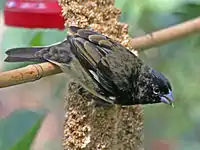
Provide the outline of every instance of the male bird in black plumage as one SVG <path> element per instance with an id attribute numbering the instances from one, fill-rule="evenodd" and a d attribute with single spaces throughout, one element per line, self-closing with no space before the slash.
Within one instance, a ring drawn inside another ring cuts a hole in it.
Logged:
<path id="1" fill-rule="evenodd" d="M 6 51 L 7 57 L 4 61 L 11 62 L 27 61 L 40 62 L 48 61 L 60 67 L 63 72 L 65 72 L 68 77 L 79 83 L 88 91 L 105 102 L 111 104 L 127 105 L 161 103 L 162 102 L 173 106 L 173 102 L 172 89 L 170 83 L 167 78 L 157 71 L 145 64 L 137 57 L 125 47 L 110 38 L 92 30 L 93 29 L 85 29 L 73 26 L 69 27 L 69 29 L 72 34 L 67 36 L 67 38 L 61 42 L 47 46 L 35 47 L 13 48 Z"/>

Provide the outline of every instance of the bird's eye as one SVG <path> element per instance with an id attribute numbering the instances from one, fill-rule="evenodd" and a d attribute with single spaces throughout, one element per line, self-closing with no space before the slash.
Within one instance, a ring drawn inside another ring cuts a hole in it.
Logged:
<path id="1" fill-rule="evenodd" d="M 159 94 L 160 92 L 161 91 L 157 88 L 156 87 L 153 91 L 154 94 Z"/>

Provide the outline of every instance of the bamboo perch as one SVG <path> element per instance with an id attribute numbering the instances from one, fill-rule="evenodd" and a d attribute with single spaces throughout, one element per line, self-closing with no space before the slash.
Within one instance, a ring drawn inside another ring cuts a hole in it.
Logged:
<path id="1" fill-rule="evenodd" d="M 181 38 L 196 32 L 200 31 L 200 17 L 193 19 L 174 26 L 170 27 L 157 31 L 145 35 L 140 37 L 133 38 L 131 41 L 132 47 L 137 50 L 150 48 L 163 44 L 173 40 Z"/>
<path id="2" fill-rule="evenodd" d="M 28 66 L 21 68 L 5 72 L 0 73 L 0 88 L 7 87 L 11 86 L 28 82 L 32 82 L 40 79 L 40 78 L 52 75 L 57 74 L 62 72 L 59 67 L 56 66 L 50 63 L 42 63 L 40 64 L 28 65 Z"/>
<path id="3" fill-rule="evenodd" d="M 184 37 L 190 34 L 195 33 L 200 30 L 200 17 L 168 28 L 153 32 L 153 33 L 149 34 L 139 37 L 133 38 L 131 41 L 133 50 L 134 49 L 145 49 L 150 48 L 154 46 L 157 46 L 164 43 L 177 39 L 181 37 Z M 40 78 L 56 74 L 61 73 L 61 70 L 56 66 L 52 64 L 47 62 L 47 63 L 36 64 L 34 65 L 30 65 L 26 67 L 13 70 L 6 72 L 4 72 L 0 73 L 0 88 L 11 86 L 28 82 L 32 82 L 40 79 Z"/>

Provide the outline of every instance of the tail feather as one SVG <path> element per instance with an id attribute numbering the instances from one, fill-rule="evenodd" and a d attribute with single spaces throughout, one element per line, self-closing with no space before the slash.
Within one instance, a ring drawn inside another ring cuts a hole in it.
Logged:
<path id="1" fill-rule="evenodd" d="M 35 55 L 36 52 L 39 51 L 45 47 L 27 47 L 25 48 L 13 48 L 6 51 L 7 56 L 4 61 L 9 62 L 18 62 L 27 61 L 40 62 L 44 62 L 45 60 L 36 56 Z"/>

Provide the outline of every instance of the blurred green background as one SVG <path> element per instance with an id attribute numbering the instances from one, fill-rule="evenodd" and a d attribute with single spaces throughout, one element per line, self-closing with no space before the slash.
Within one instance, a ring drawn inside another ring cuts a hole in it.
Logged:
<path id="1" fill-rule="evenodd" d="M 175 100 L 175 108 L 163 105 L 154 105 L 144 106 L 145 112 L 145 145 L 147 150 L 152 149 L 152 142 L 157 146 L 159 150 L 164 150 L 168 145 L 172 145 L 177 150 L 200 150 L 200 85 L 200 58 L 200 35 L 197 33 L 155 48 L 150 49 L 140 53 L 140 57 L 147 63 L 165 74 L 169 78 L 172 83 Z M 167 27 L 200 16 L 200 0 L 116 0 L 116 6 L 122 10 L 121 21 L 129 24 L 129 32 L 132 37 L 141 35 Z M 0 58 L 1 70 L 6 70 L 26 65 L 25 63 L 11 64 L 3 63 L 4 52 L 7 48 L 19 46 L 42 45 L 50 44 L 62 40 L 66 35 L 66 31 L 61 31 L 53 29 L 28 29 L 5 27 L 5 28 L 1 36 L 0 51 L 1 49 Z M 56 82 L 56 86 L 60 88 L 52 87 L 51 83 L 47 86 L 50 88 L 47 93 L 44 104 L 47 108 L 53 108 L 48 105 L 54 105 L 55 97 L 62 96 L 61 92 L 65 85 L 63 85 L 61 79 L 55 79 L 54 86 Z M 0 149 L 6 150 L 6 146 L 1 144 L 2 140 L 0 135 Z M 165 144 L 159 148 L 160 140 L 164 141 Z M 3 9 L 3 1 L 0 1 L 0 8 Z M 5 125 L 5 119 L 0 121 L 0 129 L 3 121 Z M 20 116 L 14 117 L 17 121 Z M 28 115 L 30 115 L 29 110 L 26 110 Z M 0 94 L 0 101 L 2 100 L 2 96 Z M 26 125 L 31 127 L 30 123 Z M 44 113 L 40 113 L 42 118 L 43 114 Z"/>

